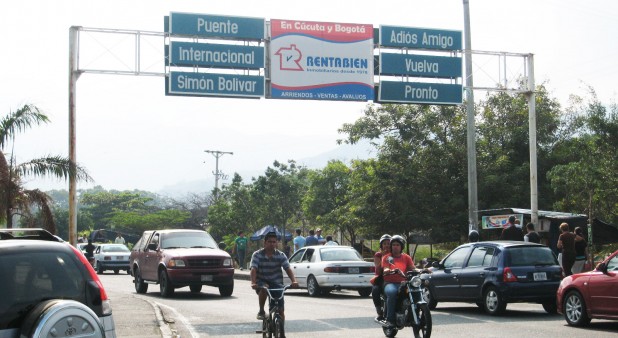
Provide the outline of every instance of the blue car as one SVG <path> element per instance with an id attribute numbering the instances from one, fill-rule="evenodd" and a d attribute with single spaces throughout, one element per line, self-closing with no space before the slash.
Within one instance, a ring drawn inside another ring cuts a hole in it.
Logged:
<path id="1" fill-rule="evenodd" d="M 475 303 L 490 315 L 498 315 L 504 312 L 508 303 L 515 302 L 540 303 L 548 313 L 557 313 L 556 292 L 564 275 L 555 255 L 548 247 L 539 244 L 514 241 L 490 241 L 464 244 L 455 249 L 439 262 L 434 262 L 432 272 L 424 276 L 424 295 L 431 309 L 435 309 L 439 302 L 462 302 Z"/>

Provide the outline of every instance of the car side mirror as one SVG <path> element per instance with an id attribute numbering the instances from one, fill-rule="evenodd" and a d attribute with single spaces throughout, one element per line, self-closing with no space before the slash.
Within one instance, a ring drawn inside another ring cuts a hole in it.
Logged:
<path id="1" fill-rule="evenodd" d="M 605 275 L 607 272 L 607 267 L 605 263 L 603 262 L 599 263 L 598 263 L 595 269 L 596 270 L 604 273 Z"/>
<path id="2" fill-rule="evenodd" d="M 435 261 L 430 265 L 435 268 L 440 269 L 440 263 L 439 261 Z"/>
<path id="3" fill-rule="evenodd" d="M 157 247 L 157 244 L 155 243 L 149 243 L 147 247 L 148 250 L 156 251 Z"/>

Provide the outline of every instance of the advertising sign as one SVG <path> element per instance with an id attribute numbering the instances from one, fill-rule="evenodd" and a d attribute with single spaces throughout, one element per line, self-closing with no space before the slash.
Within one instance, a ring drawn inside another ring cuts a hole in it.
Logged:
<path id="1" fill-rule="evenodd" d="M 271 39 L 270 52 L 271 88 L 272 98 L 289 99 L 368 101 L 374 99 L 373 34 L 373 27 L 369 24 L 330 23 L 287 20 L 271 20 Z"/>
<path id="2" fill-rule="evenodd" d="M 258 76 L 227 74 L 201 73 L 189 72 L 178 72 L 170 71 L 168 94 L 175 95 L 202 96 L 217 96 L 234 97 L 259 98 L 264 96 L 264 76 Z"/>
<path id="3" fill-rule="evenodd" d="M 463 99 L 463 89 L 462 85 L 456 84 L 426 83 L 414 82 L 380 81 L 378 102 L 406 103 L 427 104 L 461 104 Z"/>
<path id="4" fill-rule="evenodd" d="M 462 50 L 462 31 L 443 30 L 390 26 L 384 26 L 380 25 L 380 35 L 379 44 L 384 47 L 390 47 L 416 49 L 440 50 L 447 51 Z"/>
<path id="5" fill-rule="evenodd" d="M 501 215 L 487 216 L 483 216 L 481 221 L 482 229 L 502 229 L 508 221 L 509 216 L 515 216 L 516 220 L 515 223 L 516 227 L 521 228 L 524 221 L 524 214 L 513 214 L 511 215 Z"/>
<path id="6" fill-rule="evenodd" d="M 462 58 L 458 57 L 435 56 L 429 55 L 406 54 L 384 53 L 380 53 L 380 75 L 397 75 L 419 77 L 444 78 L 457 78 L 462 76 Z"/>
<path id="7" fill-rule="evenodd" d="M 169 30 L 170 35 L 210 38 L 230 39 L 239 40 L 264 40 L 265 30 L 265 19 L 260 18 L 237 17 L 216 15 L 183 13 L 171 12 L 169 18 Z"/>
<path id="8" fill-rule="evenodd" d="M 174 66 L 226 68 L 243 69 L 257 69 L 264 68 L 264 47 L 223 44 L 213 44 L 171 41 L 170 46 L 170 64 Z"/>

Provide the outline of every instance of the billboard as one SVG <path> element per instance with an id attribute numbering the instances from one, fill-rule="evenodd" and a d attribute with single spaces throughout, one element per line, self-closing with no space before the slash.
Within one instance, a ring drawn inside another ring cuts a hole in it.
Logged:
<path id="1" fill-rule="evenodd" d="M 502 229 L 508 221 L 509 216 L 515 216 L 516 219 L 515 224 L 518 228 L 522 228 L 524 220 L 524 214 L 507 214 L 509 215 L 504 215 L 482 216 L 481 221 L 482 229 Z"/>
<path id="2" fill-rule="evenodd" d="M 273 19 L 271 23 L 271 42 L 270 46 L 271 74 L 271 98 L 283 99 L 340 100 L 347 101 L 366 101 L 374 99 L 374 83 L 373 28 L 371 24 L 332 23 Z"/>

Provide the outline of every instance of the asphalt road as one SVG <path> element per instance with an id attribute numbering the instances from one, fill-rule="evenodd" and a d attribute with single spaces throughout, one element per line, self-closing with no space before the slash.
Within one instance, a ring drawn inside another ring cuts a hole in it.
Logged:
<path id="1" fill-rule="evenodd" d="M 257 297 L 246 280 L 236 280 L 234 294 L 228 298 L 220 297 L 216 288 L 206 287 L 198 294 L 191 293 L 188 288 L 177 289 L 174 297 L 165 299 L 158 295 L 158 285 L 150 285 L 147 295 L 137 295 L 134 290 L 131 275 L 107 273 L 100 277 L 112 301 L 114 316 L 119 327 L 117 331 L 119 337 L 154 337 L 151 333 L 155 332 L 156 325 L 163 324 L 163 337 L 259 337 L 255 332 L 259 327 L 261 322 L 255 319 L 257 311 Z M 548 314 L 538 304 L 509 304 L 505 316 L 493 317 L 485 314 L 473 304 L 442 303 L 432 312 L 433 324 L 433 337 L 586 337 L 616 337 L 618 333 L 618 322 L 596 320 L 586 329 L 569 327 L 561 316 Z M 286 293 L 286 332 L 288 337 L 383 337 L 381 327 L 372 321 L 375 315 L 371 298 L 360 298 L 358 293 L 349 291 L 334 292 L 328 297 L 313 298 L 308 296 L 305 290 L 293 290 Z M 413 337 L 411 329 L 405 328 L 397 337 Z M 158 307 L 162 315 L 158 318 L 154 313 Z M 129 324 L 132 318 L 136 322 L 134 330 Z M 133 309 L 126 302 L 139 305 Z M 136 314 L 131 312 L 140 311 L 138 320 Z"/>

